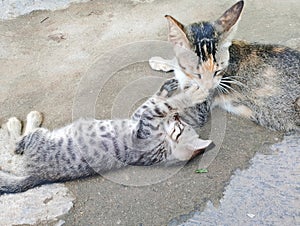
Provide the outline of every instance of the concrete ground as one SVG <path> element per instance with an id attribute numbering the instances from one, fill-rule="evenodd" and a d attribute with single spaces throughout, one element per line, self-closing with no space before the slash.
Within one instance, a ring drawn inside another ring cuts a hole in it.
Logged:
<path id="1" fill-rule="evenodd" d="M 97 68 L 99 57 L 104 54 L 114 57 L 106 59 L 114 65 L 123 60 L 123 67 L 117 68 L 114 73 L 109 74 L 100 90 L 95 94 L 97 97 L 92 110 L 97 118 L 109 118 L 113 116 L 124 115 L 124 111 L 115 104 L 119 96 L 125 96 L 129 106 L 147 96 L 153 88 L 149 91 L 143 82 L 139 91 L 139 98 L 132 98 L 127 92 L 128 88 L 138 88 L 139 81 L 148 81 L 148 85 L 158 86 L 156 78 L 166 78 L 172 75 L 151 71 L 146 62 L 137 62 L 126 66 L 126 51 L 114 51 L 115 48 L 129 43 L 148 40 L 166 40 L 167 31 L 166 22 L 163 16 L 168 13 L 184 23 L 217 18 L 221 13 L 236 1 L 231 0 L 221 1 L 172 1 L 168 0 L 154 1 L 131 0 L 113 1 L 104 0 L 73 4 L 66 9 L 57 11 L 38 11 L 14 19 L 0 22 L 0 101 L 1 105 L 0 123 L 13 115 L 23 119 L 30 110 L 43 111 L 45 119 L 43 126 L 53 129 L 71 122 L 77 115 L 79 104 L 84 107 L 90 96 L 88 89 L 81 89 L 87 74 L 97 71 L 102 76 L 102 67 Z M 214 134 L 224 134 L 218 154 L 208 167 L 208 173 L 204 174 L 193 173 L 201 163 L 201 157 L 194 160 L 178 172 L 168 176 L 164 174 L 162 178 L 149 181 L 147 175 L 162 175 L 160 169 L 127 169 L 110 176 L 100 177 L 65 183 L 76 198 L 74 207 L 63 219 L 66 225 L 162 225 L 185 222 L 194 212 L 204 210 L 208 200 L 218 207 L 225 187 L 236 169 L 245 169 L 256 152 L 269 153 L 268 145 L 281 140 L 282 134 L 267 130 L 235 116 L 226 115 L 217 109 L 215 120 L 218 116 L 226 118 L 226 131 L 212 122 L 208 123 L 201 133 L 204 138 Z M 252 41 L 268 43 L 280 43 L 299 48 L 300 5 L 298 0 L 277 1 L 273 0 L 248 0 L 239 27 L 236 37 Z M 133 174 L 138 178 L 133 187 L 126 183 L 126 176 Z M 134 49 L 137 45 L 133 44 L 133 52 L 146 53 L 149 49 Z M 94 88 L 92 80 L 89 84 Z"/>

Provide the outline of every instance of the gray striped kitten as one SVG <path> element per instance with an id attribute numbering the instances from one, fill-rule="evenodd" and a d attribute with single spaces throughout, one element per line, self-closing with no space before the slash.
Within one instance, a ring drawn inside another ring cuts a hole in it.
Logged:
<path id="1" fill-rule="evenodd" d="M 206 96 L 196 85 L 182 92 L 176 93 L 178 84 L 176 79 L 166 81 L 158 92 L 137 110 L 132 119 L 122 120 L 88 120 L 82 119 L 62 128 L 52 131 L 42 128 L 37 128 L 41 122 L 41 115 L 37 112 L 31 112 L 27 117 L 27 124 L 24 135 L 16 145 L 15 154 L 24 160 L 24 173 L 20 175 L 15 175 L 0 170 L 0 194 L 21 192 L 36 186 L 47 183 L 71 180 L 89 176 L 130 165 L 151 165 L 161 163 L 171 164 L 189 160 L 196 154 L 209 145 L 212 141 L 206 140 L 201 140 L 195 131 L 185 123 L 179 120 L 178 113 L 187 107 L 193 106 L 196 102 L 203 102 Z M 8 121 L 12 133 L 16 134 L 20 128 L 20 122 L 15 118 Z"/>

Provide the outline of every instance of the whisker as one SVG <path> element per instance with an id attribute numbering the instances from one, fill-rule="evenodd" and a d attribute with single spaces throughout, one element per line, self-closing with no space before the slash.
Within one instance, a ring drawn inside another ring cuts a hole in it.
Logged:
<path id="1" fill-rule="evenodd" d="M 226 89 L 226 87 L 221 86 L 221 87 L 224 92 L 225 93 L 229 94 L 230 93 L 228 89 Z"/>
<path id="2" fill-rule="evenodd" d="M 224 86 L 222 87 L 227 89 L 228 92 L 228 88 L 229 89 L 234 92 L 238 93 L 238 91 L 228 85 L 224 84 L 225 83 L 221 83 L 220 82 L 221 86 Z"/>
<path id="3" fill-rule="evenodd" d="M 221 85 L 224 85 L 220 83 L 218 87 L 219 87 L 222 92 L 222 93 L 227 94 L 225 93 L 229 94 L 229 92 L 226 88 Z"/>
<path id="4" fill-rule="evenodd" d="M 238 98 L 242 98 L 244 95 L 243 94 L 239 92 L 235 89 L 228 85 L 221 82 L 220 82 L 219 86 L 226 90 L 226 93 L 229 93 L 227 94 L 231 93 L 233 95 L 237 96 Z M 233 92 L 230 92 L 231 91 Z"/>
<path id="5" fill-rule="evenodd" d="M 239 81 L 232 79 L 223 79 L 221 80 L 225 80 L 226 83 L 229 83 L 239 85 L 244 87 L 247 88 L 247 86 Z"/>
<path id="6" fill-rule="evenodd" d="M 230 78 L 240 78 L 244 80 L 246 78 L 238 75 L 233 75 L 226 72 L 224 72 L 223 77 Z"/>
<path id="7" fill-rule="evenodd" d="M 243 78 L 244 80 L 244 77 L 235 75 L 231 75 L 226 73 L 223 73 L 228 76 L 224 76 L 222 77 L 231 78 L 229 77 L 236 78 Z"/>

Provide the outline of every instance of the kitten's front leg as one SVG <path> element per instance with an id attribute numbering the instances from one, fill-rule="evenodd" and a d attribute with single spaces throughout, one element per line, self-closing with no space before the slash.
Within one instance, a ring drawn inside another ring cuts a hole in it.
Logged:
<path id="1" fill-rule="evenodd" d="M 168 72 L 174 70 L 177 64 L 176 65 L 176 60 L 175 56 L 174 58 L 170 60 L 164 59 L 160 57 L 153 57 L 149 59 L 149 63 L 150 67 L 154 70 Z"/>
<path id="2" fill-rule="evenodd" d="M 166 81 L 165 82 L 161 87 L 160 89 L 156 94 L 156 96 L 163 98 L 168 98 L 172 96 L 175 92 L 176 91 L 177 91 L 179 86 L 178 86 L 179 84 L 177 79 L 170 79 Z"/>
<path id="3" fill-rule="evenodd" d="M 167 98 L 173 95 L 178 88 L 178 81 L 175 79 L 170 79 L 166 81 L 165 82 L 161 87 L 156 93 L 154 96 L 155 97 L 161 100 L 165 100 L 165 98 Z M 156 103 L 156 100 L 154 103 L 150 100 L 152 99 L 149 99 L 144 103 L 135 111 L 131 117 L 132 120 L 136 121 L 140 120 L 142 115 L 145 110 L 153 107 Z"/>
<path id="4" fill-rule="evenodd" d="M 190 87 L 184 90 L 180 93 L 166 100 L 168 104 L 169 104 L 175 108 L 179 109 L 183 112 L 186 108 L 195 106 L 196 104 L 200 104 L 204 102 L 205 102 L 209 95 L 209 92 L 200 88 L 195 84 Z"/>
<path id="5" fill-rule="evenodd" d="M 207 90 L 202 89 L 202 88 L 195 84 L 185 90 L 184 91 L 185 94 L 190 97 L 193 105 L 191 106 L 197 105 L 195 104 L 200 104 L 206 101 L 209 95 L 209 91 Z"/>

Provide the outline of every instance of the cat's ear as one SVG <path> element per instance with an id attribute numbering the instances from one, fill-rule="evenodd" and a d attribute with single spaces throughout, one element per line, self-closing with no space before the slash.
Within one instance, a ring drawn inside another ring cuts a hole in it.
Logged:
<path id="1" fill-rule="evenodd" d="M 244 1 L 239 1 L 230 8 L 224 12 L 224 14 L 219 18 L 215 21 L 215 25 L 218 32 L 221 36 L 224 36 L 224 38 L 228 37 L 230 34 L 231 33 L 236 30 L 238 22 L 240 18 L 244 5 Z"/>
<path id="2" fill-rule="evenodd" d="M 165 17 L 167 18 L 168 22 L 169 31 L 168 36 L 169 41 L 173 44 L 183 48 L 190 49 L 190 45 L 186 35 L 184 31 L 184 25 L 182 24 L 170 15 L 166 15 Z"/>

